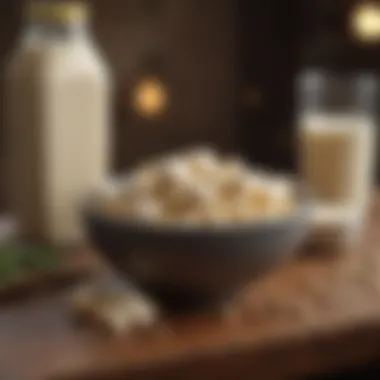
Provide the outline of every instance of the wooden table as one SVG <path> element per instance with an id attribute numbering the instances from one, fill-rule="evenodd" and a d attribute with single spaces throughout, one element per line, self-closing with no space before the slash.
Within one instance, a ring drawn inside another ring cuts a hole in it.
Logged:
<path id="1" fill-rule="evenodd" d="M 253 284 L 229 315 L 201 315 L 165 320 L 162 328 L 136 336 L 112 338 L 75 326 L 72 321 L 67 299 L 67 290 L 22 302 L 3 306 L 0 310 L 0 380 L 90 379 L 114 380 L 119 379 L 225 379 L 238 378 L 279 379 L 363 363 L 376 359 L 380 352 L 380 233 L 380 203 L 375 201 L 369 223 L 363 235 L 363 242 L 355 252 L 342 254 L 331 251 L 300 255 L 299 259 L 273 272 Z M 88 253 L 77 256 L 83 260 L 81 264 L 101 270 L 102 266 Z"/>

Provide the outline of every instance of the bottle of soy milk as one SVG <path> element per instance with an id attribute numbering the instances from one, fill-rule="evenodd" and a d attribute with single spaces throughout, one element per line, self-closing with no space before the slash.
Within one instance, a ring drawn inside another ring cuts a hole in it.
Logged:
<path id="1" fill-rule="evenodd" d="M 374 180 L 376 136 L 375 114 L 374 109 L 375 104 L 376 84 L 375 78 L 367 74 L 340 73 L 329 71 L 307 71 L 300 77 L 299 88 L 299 112 L 298 116 L 299 158 L 301 173 L 316 202 L 314 221 L 318 229 L 345 243 L 356 237 L 364 220 L 371 195 Z"/>
<path id="2" fill-rule="evenodd" d="M 27 12 L 26 25 L 20 40 L 10 59 L 6 72 L 7 152 L 9 183 L 9 203 L 20 224 L 20 228 L 24 236 L 45 240 L 58 245 L 68 245 L 81 243 L 82 235 L 78 212 L 78 201 L 89 188 L 103 179 L 109 168 L 110 79 L 108 70 L 91 36 L 88 25 L 88 9 L 84 4 L 68 2 L 33 2 Z"/>

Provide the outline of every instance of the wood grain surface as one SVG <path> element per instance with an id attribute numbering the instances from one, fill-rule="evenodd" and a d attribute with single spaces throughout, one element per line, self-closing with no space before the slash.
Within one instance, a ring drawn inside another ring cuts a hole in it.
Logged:
<path id="1" fill-rule="evenodd" d="M 297 260 L 273 272 L 252 284 L 246 290 L 233 304 L 227 306 L 224 314 L 184 316 L 163 320 L 157 328 L 130 336 L 111 337 L 74 325 L 67 297 L 71 291 L 70 287 L 56 290 L 51 294 L 24 298 L 23 302 L 4 305 L 0 308 L 0 378 L 5 380 L 84 379 L 114 380 L 121 379 L 225 379 L 237 378 L 281 379 L 353 365 L 358 365 L 376 359 L 380 353 L 380 234 L 380 206 L 375 202 L 360 245 L 355 251 L 345 253 L 326 250 L 300 254 Z M 78 263 L 100 269 L 90 250 L 74 254 Z"/>

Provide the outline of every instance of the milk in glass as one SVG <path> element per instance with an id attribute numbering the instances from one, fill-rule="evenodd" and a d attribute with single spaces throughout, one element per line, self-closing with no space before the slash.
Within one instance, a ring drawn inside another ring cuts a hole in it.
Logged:
<path id="1" fill-rule="evenodd" d="M 315 204 L 313 221 L 318 230 L 327 231 L 329 236 L 335 236 L 344 241 L 350 241 L 357 236 L 364 221 L 374 185 L 376 154 L 376 128 L 373 108 L 376 83 L 372 76 L 351 74 L 329 71 L 311 71 L 303 76 L 300 88 L 300 108 L 298 118 L 299 165 L 302 178 L 308 187 Z"/>
<path id="2" fill-rule="evenodd" d="M 343 115 L 310 115 L 303 118 L 300 130 L 301 148 L 301 154 L 300 161 L 304 178 L 309 185 L 314 196 L 318 199 L 331 203 L 335 202 L 348 205 L 353 204 L 361 205 L 366 203 L 370 194 L 373 180 L 373 173 L 375 146 L 375 127 L 373 121 L 366 117 Z"/>

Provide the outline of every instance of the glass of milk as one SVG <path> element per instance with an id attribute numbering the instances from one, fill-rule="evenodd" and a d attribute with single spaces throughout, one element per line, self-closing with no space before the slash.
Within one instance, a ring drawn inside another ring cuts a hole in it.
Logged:
<path id="1" fill-rule="evenodd" d="M 331 237 L 331 229 L 346 239 L 355 236 L 358 229 L 363 223 L 371 193 L 374 180 L 376 137 L 376 129 L 374 108 L 375 104 L 377 84 L 375 78 L 368 74 L 356 74 L 340 73 L 324 70 L 326 71 L 307 71 L 300 75 L 298 85 L 298 98 L 299 102 L 298 117 L 298 142 L 299 152 L 298 161 L 301 174 L 316 201 L 315 222 L 321 230 L 328 230 Z M 324 220 L 323 215 L 329 215 Z"/>

